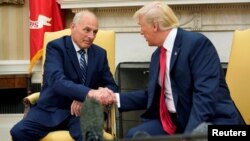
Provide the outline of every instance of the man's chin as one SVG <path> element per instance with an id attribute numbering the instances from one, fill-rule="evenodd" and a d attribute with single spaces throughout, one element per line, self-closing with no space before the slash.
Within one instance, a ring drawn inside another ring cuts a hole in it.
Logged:
<path id="1" fill-rule="evenodd" d="M 154 46 L 152 44 L 148 43 L 148 46 L 151 46 L 149 47 Z"/>
<path id="2" fill-rule="evenodd" d="M 82 48 L 86 49 L 90 47 L 92 44 L 84 44 L 83 43 Z"/>

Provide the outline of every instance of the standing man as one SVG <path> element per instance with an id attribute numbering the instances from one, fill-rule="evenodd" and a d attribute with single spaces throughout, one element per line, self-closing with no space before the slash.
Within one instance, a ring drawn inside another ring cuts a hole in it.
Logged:
<path id="1" fill-rule="evenodd" d="M 140 28 L 140 32 L 147 41 L 149 46 L 154 46 L 158 47 L 152 55 L 150 63 L 148 89 L 139 91 L 122 93 L 118 95 L 118 106 L 120 111 L 142 110 L 147 109 L 142 116 L 145 122 L 129 130 L 127 137 L 133 137 L 137 132 L 146 133 L 152 136 L 161 135 L 172 135 L 178 133 L 190 133 L 200 125 L 208 124 L 244 124 L 243 120 L 230 96 L 229 90 L 224 78 L 224 74 L 221 66 L 219 57 L 214 46 L 208 38 L 201 34 L 187 31 L 178 27 L 178 19 L 170 7 L 163 2 L 154 1 L 146 5 L 137 11 L 134 16 L 138 21 Z"/>
<path id="2" fill-rule="evenodd" d="M 106 51 L 93 43 L 94 40 L 98 31 L 98 22 L 96 17 L 91 11 L 84 11 L 76 14 L 70 27 L 71 29 L 71 36 L 64 36 L 47 44 L 46 57 L 44 68 L 43 84 L 39 100 L 30 110 L 26 117 L 15 125 L 10 131 L 13 139 L 13 141 L 38 141 L 52 131 L 57 130 L 69 130 L 71 136 L 77 141 L 83 141 L 80 125 L 80 119 L 79 117 L 82 104 L 85 101 L 86 97 L 92 97 L 106 105 L 115 98 L 113 92 L 117 91 L 117 86 L 109 69 Z"/>

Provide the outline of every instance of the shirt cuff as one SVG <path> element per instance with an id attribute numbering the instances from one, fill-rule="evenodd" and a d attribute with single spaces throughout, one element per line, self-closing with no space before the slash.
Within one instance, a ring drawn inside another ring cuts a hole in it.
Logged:
<path id="1" fill-rule="evenodd" d="M 119 93 L 114 93 L 116 94 L 117 106 L 119 109 L 120 107 L 120 98 Z"/>

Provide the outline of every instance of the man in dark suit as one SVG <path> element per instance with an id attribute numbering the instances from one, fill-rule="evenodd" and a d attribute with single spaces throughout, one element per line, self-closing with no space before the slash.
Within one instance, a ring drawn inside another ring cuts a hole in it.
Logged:
<path id="1" fill-rule="evenodd" d="M 138 19 L 138 23 L 140 27 L 140 32 L 144 37 L 150 46 L 154 46 L 158 47 L 152 55 L 150 64 L 148 88 L 144 90 L 120 93 L 118 100 L 118 106 L 120 111 L 142 110 L 146 109 L 142 117 L 145 121 L 141 124 L 129 130 L 127 137 L 132 137 L 141 132 L 151 136 L 162 135 L 171 135 L 179 133 L 191 133 L 195 129 L 201 125 L 216 124 L 244 124 L 243 120 L 230 96 L 229 90 L 224 78 L 224 75 L 216 49 L 209 39 L 200 33 L 189 32 L 178 27 L 178 20 L 171 8 L 163 2 L 151 2 L 140 9 L 135 13 L 134 18 Z"/>
<path id="2" fill-rule="evenodd" d="M 51 131 L 64 129 L 69 130 L 72 137 L 77 141 L 82 141 L 83 139 L 80 126 L 80 119 L 79 117 L 82 104 L 87 97 L 92 97 L 106 105 L 115 98 L 113 91 L 117 91 L 117 86 L 109 69 L 106 51 L 102 48 L 92 43 L 94 40 L 98 31 L 98 22 L 96 17 L 91 11 L 84 11 L 76 14 L 71 25 L 71 36 L 65 36 L 48 43 L 46 50 L 46 58 L 44 68 L 43 84 L 38 102 L 33 106 L 31 108 L 26 118 L 17 123 L 10 131 L 14 141 L 37 141 L 48 134 Z M 84 50 L 85 54 L 82 59 L 85 61 L 85 76 L 81 70 L 81 56 L 79 52 Z"/>

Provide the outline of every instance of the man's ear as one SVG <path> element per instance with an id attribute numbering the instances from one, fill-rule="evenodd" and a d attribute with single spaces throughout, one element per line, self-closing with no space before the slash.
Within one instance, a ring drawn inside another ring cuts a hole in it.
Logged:
<path id="1" fill-rule="evenodd" d="M 156 22 L 154 22 L 153 26 L 153 30 L 154 32 L 158 31 L 159 27 L 159 24 Z"/>
<path id="2" fill-rule="evenodd" d="M 70 26 L 71 29 L 73 29 L 77 26 L 76 25 L 75 23 L 71 23 Z"/>

